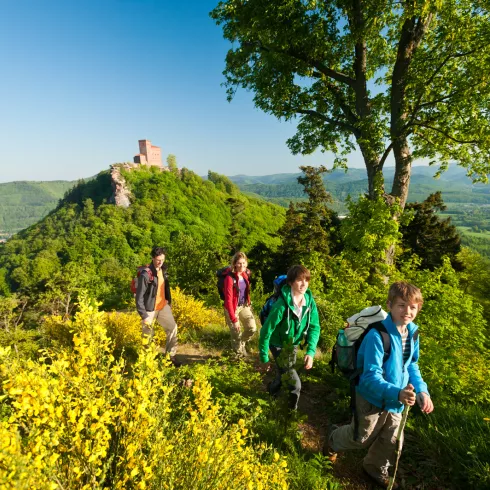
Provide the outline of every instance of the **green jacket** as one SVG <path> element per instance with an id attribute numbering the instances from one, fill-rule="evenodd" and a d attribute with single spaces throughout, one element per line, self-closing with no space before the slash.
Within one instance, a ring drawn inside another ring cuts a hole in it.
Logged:
<path id="1" fill-rule="evenodd" d="M 265 323 L 260 330 L 259 350 L 260 362 L 269 362 L 269 346 L 282 347 L 285 342 L 292 340 L 294 345 L 300 344 L 305 333 L 308 346 L 305 354 L 314 357 L 320 333 L 320 325 L 318 311 L 311 292 L 308 288 L 305 294 L 305 305 L 303 309 L 301 324 L 294 311 L 293 301 L 291 293 L 291 287 L 288 285 L 284 285 L 281 290 L 281 294 L 277 300 L 273 305 Z"/>

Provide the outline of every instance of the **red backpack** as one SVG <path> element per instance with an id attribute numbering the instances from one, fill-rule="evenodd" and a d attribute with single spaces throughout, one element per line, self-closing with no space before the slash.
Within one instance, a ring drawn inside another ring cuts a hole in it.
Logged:
<path id="1" fill-rule="evenodd" d="M 227 275 L 231 275 L 233 282 L 233 286 L 238 290 L 238 285 L 235 277 L 232 272 L 232 268 L 230 266 L 226 266 L 216 271 L 216 275 L 218 279 L 217 282 L 218 293 L 219 293 L 221 299 L 224 301 L 224 281 Z M 251 273 L 248 267 L 245 272 L 249 281 L 250 281 Z"/>
<path id="2" fill-rule="evenodd" d="M 138 279 L 140 275 L 143 271 L 146 271 L 149 277 L 149 282 L 153 281 L 154 277 L 153 273 L 150 268 L 150 264 L 143 266 L 139 266 L 137 269 L 137 273 L 136 277 L 133 278 L 131 282 L 131 290 L 134 296 L 135 294 L 136 296 L 137 289 Z"/>

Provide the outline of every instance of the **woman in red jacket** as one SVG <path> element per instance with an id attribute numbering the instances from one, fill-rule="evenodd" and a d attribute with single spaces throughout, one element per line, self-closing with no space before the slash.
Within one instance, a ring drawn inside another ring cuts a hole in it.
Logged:
<path id="1" fill-rule="evenodd" d="M 246 356 L 247 352 L 245 347 L 247 342 L 251 339 L 256 330 L 256 325 L 254 316 L 251 309 L 249 272 L 247 268 L 248 263 L 246 255 L 242 252 L 237 252 L 233 257 L 231 267 L 231 272 L 224 278 L 224 310 L 226 322 L 230 329 L 232 346 L 233 349 L 238 356 Z"/>

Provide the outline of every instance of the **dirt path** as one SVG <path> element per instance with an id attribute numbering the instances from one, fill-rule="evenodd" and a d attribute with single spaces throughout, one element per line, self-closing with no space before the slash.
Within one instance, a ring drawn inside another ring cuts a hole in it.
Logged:
<path id="1" fill-rule="evenodd" d="M 315 453 L 321 452 L 323 446 L 327 425 L 329 421 L 326 408 L 337 396 L 324 383 L 316 382 L 303 372 L 299 374 L 302 379 L 302 390 L 298 409 L 301 415 L 307 415 L 307 421 L 299 424 L 302 435 L 301 444 L 305 451 Z M 346 490 L 369 490 L 379 488 L 367 480 L 361 469 L 361 457 L 350 454 L 338 459 L 333 468 L 334 475 L 339 479 Z M 198 344 L 180 344 L 176 360 L 184 365 L 195 363 L 203 363 L 212 358 L 219 359 L 223 350 L 205 348 Z M 258 371 L 262 371 L 262 367 L 259 362 L 257 354 L 252 354 L 245 360 Z M 267 385 L 274 377 L 274 368 L 263 375 L 263 391 L 267 391 Z"/>

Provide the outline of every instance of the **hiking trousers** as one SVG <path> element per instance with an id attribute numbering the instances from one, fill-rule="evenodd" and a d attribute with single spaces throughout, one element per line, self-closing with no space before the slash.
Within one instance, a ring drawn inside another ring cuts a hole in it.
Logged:
<path id="1" fill-rule="evenodd" d="M 376 478 L 389 478 L 389 468 L 394 464 L 397 432 L 402 418 L 402 413 L 396 413 L 384 410 L 371 404 L 356 392 L 356 416 L 349 425 L 342 426 L 331 432 L 329 443 L 332 450 L 338 452 L 353 449 L 369 448 L 368 452 L 363 461 L 363 466 L 367 473 Z M 357 418 L 358 425 L 357 430 L 357 439 L 355 435 L 356 423 L 355 418 Z M 400 451 L 403 444 L 403 432 L 400 441 Z"/>
<path id="2" fill-rule="evenodd" d="M 269 385 L 268 389 L 270 394 L 274 396 L 278 394 L 281 388 L 283 380 L 287 381 L 287 383 L 289 390 L 289 408 L 293 410 L 297 409 L 301 388 L 301 381 L 295 367 L 298 346 L 293 346 L 292 350 L 288 354 L 282 347 L 268 346 L 275 360 L 277 369 L 276 377 Z"/>
<path id="3" fill-rule="evenodd" d="M 232 349 L 239 354 L 246 354 L 245 345 L 256 332 L 256 325 L 254 316 L 250 306 L 241 305 L 237 307 L 235 314 L 241 326 L 240 332 L 237 332 L 233 326 L 228 310 L 224 309 L 225 319 L 230 330 Z"/>
<path id="4" fill-rule="evenodd" d="M 171 357 L 175 356 L 177 348 L 177 325 L 174 319 L 171 308 L 167 303 L 162 310 L 148 312 L 148 318 L 151 323 L 149 324 L 142 323 L 142 332 L 143 336 L 147 336 L 151 342 L 154 335 L 154 325 L 156 321 L 164 330 L 166 334 L 166 342 L 165 353 L 169 353 Z"/>

